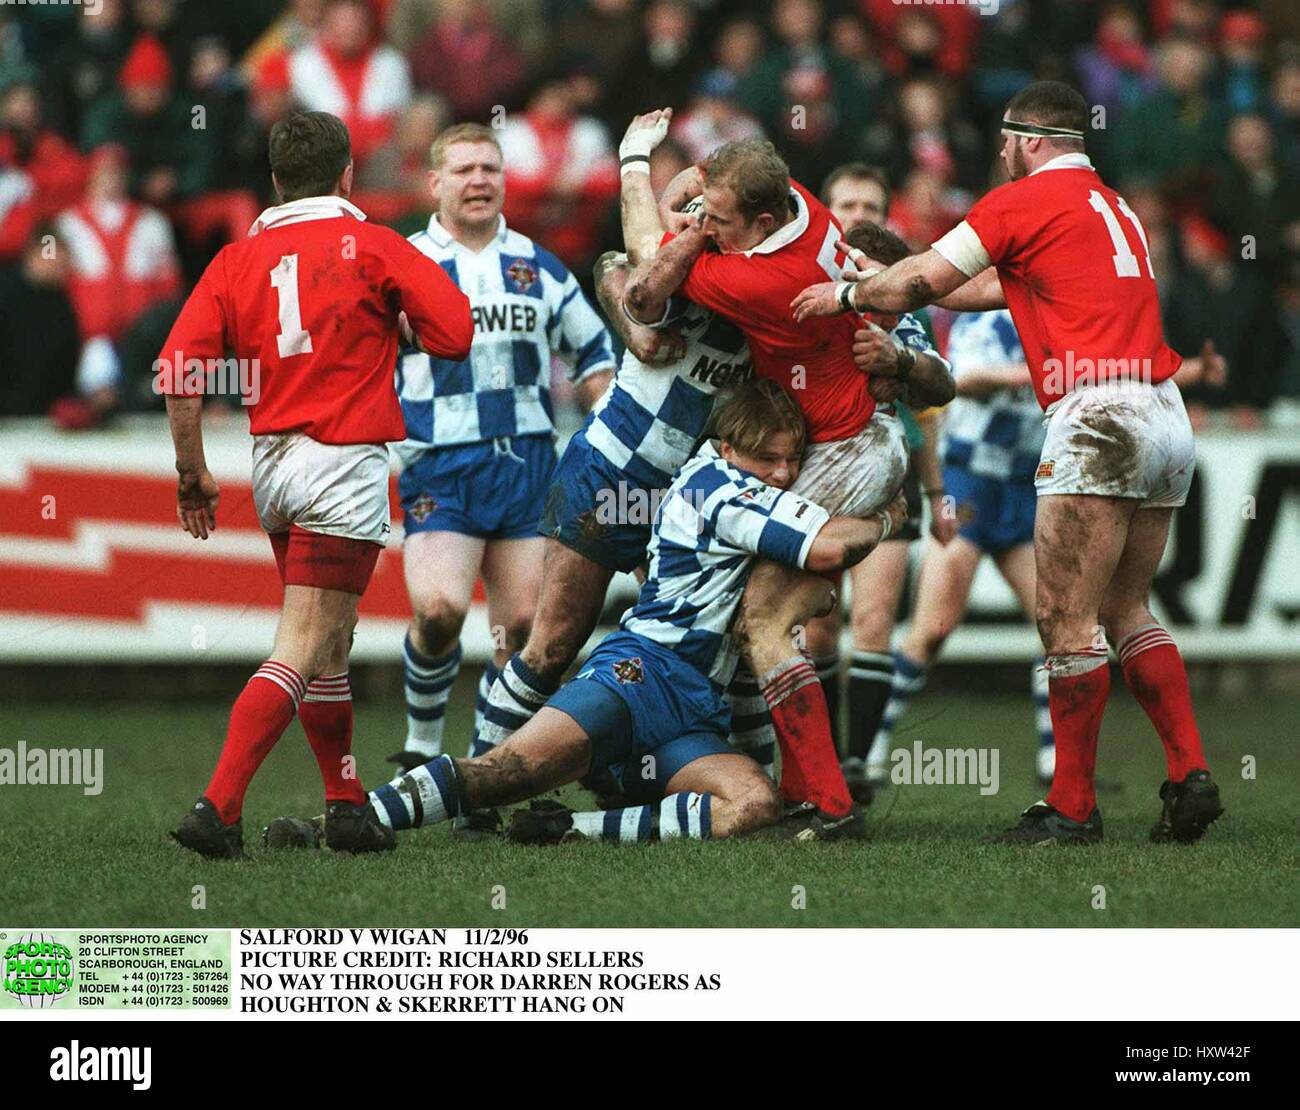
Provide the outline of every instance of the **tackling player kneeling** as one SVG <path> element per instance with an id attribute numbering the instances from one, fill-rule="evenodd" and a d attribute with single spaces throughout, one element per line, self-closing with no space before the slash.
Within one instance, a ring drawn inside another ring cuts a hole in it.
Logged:
<path id="1" fill-rule="evenodd" d="M 901 497 L 871 520 L 837 517 L 788 490 L 799 474 L 807 437 L 803 417 L 790 397 L 772 382 L 752 381 L 738 388 L 716 412 L 717 445 L 708 441 L 678 473 L 658 510 L 651 539 L 648 577 L 617 631 L 604 638 L 577 675 L 503 743 L 482 756 L 459 760 L 444 754 L 370 794 L 377 819 L 396 831 L 450 819 L 465 811 L 516 803 L 579 780 L 594 770 L 609 769 L 632 806 L 578 814 L 549 801 L 514 813 L 506 837 L 522 842 L 551 843 L 570 837 L 636 842 L 681 837 L 716 839 L 751 832 L 781 821 L 783 808 L 776 786 L 757 762 L 728 745 L 730 723 L 725 694 L 739 661 L 732 623 L 755 561 L 765 559 L 817 572 L 838 572 L 860 560 L 906 516 Z"/>
<path id="2" fill-rule="evenodd" d="M 248 405 L 253 446 L 253 497 L 260 523 L 270 537 L 285 594 L 272 652 L 235 700 L 222 753 L 209 785 L 172 835 L 184 846 L 212 858 L 242 856 L 241 810 L 250 780 L 297 713 L 326 785 L 325 837 L 331 848 L 353 852 L 391 849 L 394 837 L 372 817 L 351 759 L 352 711 L 346 666 L 358 607 L 390 528 L 388 443 L 406 434 L 393 379 L 399 329 L 431 354 L 464 359 L 474 338 L 469 302 L 437 264 L 391 229 L 365 223 L 365 215 L 348 202 L 353 172 L 348 131 L 340 120 L 325 112 L 293 113 L 272 127 L 269 149 L 273 180 L 283 203 L 260 214 L 248 238 L 224 247 L 204 272 L 167 338 L 158 367 L 173 366 L 158 382 L 165 393 L 178 470 L 178 516 L 187 533 L 204 540 L 215 527 L 219 488 L 205 464 L 201 422 L 201 375 L 190 376 L 190 366 L 225 360 L 228 350 L 255 369 L 258 392 Z"/>

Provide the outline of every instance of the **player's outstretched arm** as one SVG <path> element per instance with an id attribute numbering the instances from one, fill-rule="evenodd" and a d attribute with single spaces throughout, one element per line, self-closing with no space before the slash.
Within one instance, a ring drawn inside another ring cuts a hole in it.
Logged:
<path id="1" fill-rule="evenodd" d="M 655 328 L 640 325 L 631 320 L 623 309 L 623 298 L 633 267 L 625 256 L 615 252 L 607 252 L 597 260 L 594 272 L 595 284 L 598 300 L 606 316 L 626 346 L 638 360 L 648 365 L 663 365 L 678 361 L 684 355 L 685 345 L 679 330 L 671 327 Z"/>
<path id="2" fill-rule="evenodd" d="M 899 313 L 935 303 L 969 280 L 966 275 L 932 248 L 922 254 L 910 256 L 875 274 L 861 276 L 858 281 L 828 282 L 808 286 L 790 302 L 796 322 L 817 316 L 831 316 L 845 311 Z"/>
<path id="3" fill-rule="evenodd" d="M 394 232 L 389 247 L 391 289 L 395 288 L 412 337 L 419 339 L 419 349 L 434 356 L 458 360 L 468 357 L 474 336 L 474 327 L 469 300 L 440 266 Z"/>
<path id="4" fill-rule="evenodd" d="M 995 267 L 990 266 L 944 297 L 935 302 L 939 306 L 953 311 L 976 312 L 1006 308 L 1006 301 Z"/>
<path id="5" fill-rule="evenodd" d="M 1026 363 L 972 367 L 963 369 L 957 381 L 957 393 L 961 396 L 980 398 L 1004 389 L 1013 389 L 1032 384 L 1032 376 Z"/>
<path id="6" fill-rule="evenodd" d="M 879 392 L 873 388 L 871 393 L 879 401 L 891 401 L 906 392 L 906 400 L 919 407 L 947 405 L 955 395 L 956 389 L 952 374 L 946 362 L 931 351 L 921 351 L 898 341 L 876 325 L 868 323 L 854 333 L 853 351 L 855 364 L 864 372 L 872 376 L 874 383 L 885 380 L 906 388 Z"/>
<path id="7" fill-rule="evenodd" d="M 621 176 L 621 221 L 625 247 L 631 263 L 635 265 L 654 257 L 664 234 L 664 225 L 651 187 L 649 155 L 665 136 L 671 119 L 672 109 L 666 108 L 634 117 L 619 147 Z"/>
<path id="8" fill-rule="evenodd" d="M 643 263 L 635 269 L 624 293 L 623 303 L 634 322 L 653 324 L 663 319 L 670 298 L 685 281 L 706 242 L 706 238 L 699 226 L 689 226 L 661 248 L 653 259 Z"/>
<path id="9" fill-rule="evenodd" d="M 694 222 L 692 218 L 681 211 L 689 201 L 702 194 L 703 188 L 703 175 L 697 166 L 690 166 L 678 173 L 667 185 L 659 201 L 660 217 L 664 227 L 671 232 L 676 232 Z"/>
<path id="10" fill-rule="evenodd" d="M 849 517 L 832 517 L 818 532 L 808 552 L 804 569 L 817 573 L 833 572 L 847 569 L 862 561 L 878 544 L 901 528 L 907 518 L 907 502 L 900 492 L 888 507 L 865 520 Z"/>

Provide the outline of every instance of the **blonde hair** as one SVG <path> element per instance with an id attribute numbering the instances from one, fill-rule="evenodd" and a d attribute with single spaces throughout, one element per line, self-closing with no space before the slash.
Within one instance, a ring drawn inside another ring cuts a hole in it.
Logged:
<path id="1" fill-rule="evenodd" d="M 792 434 L 800 451 L 806 446 L 807 430 L 803 414 L 792 397 L 774 381 L 754 377 L 727 394 L 714 409 L 713 434 L 743 455 L 759 454 L 771 436 L 784 432 Z"/>
<path id="2" fill-rule="evenodd" d="M 494 130 L 486 125 L 475 123 L 460 123 L 452 126 L 441 132 L 430 146 L 430 164 L 433 169 L 439 169 L 443 163 L 447 148 L 457 142 L 480 143 L 491 143 L 501 153 L 500 142 Z"/>
<path id="3" fill-rule="evenodd" d="M 714 186 L 729 186 L 734 193 L 738 210 L 747 223 L 752 224 L 760 214 L 770 214 L 779 224 L 789 212 L 789 168 L 769 140 L 749 139 L 727 143 L 717 149 L 706 159 L 701 168 L 704 184 Z"/>

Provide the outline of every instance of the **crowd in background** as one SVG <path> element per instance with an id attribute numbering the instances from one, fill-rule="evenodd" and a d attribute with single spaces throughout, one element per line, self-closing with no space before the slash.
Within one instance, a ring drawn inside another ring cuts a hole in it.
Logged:
<path id="1" fill-rule="evenodd" d="M 670 104 L 676 119 L 651 166 L 657 187 L 724 141 L 763 134 L 775 142 L 797 178 L 815 190 L 834 166 L 856 160 L 882 168 L 893 189 L 889 223 L 917 250 L 953 226 L 997 177 L 998 122 L 1004 101 L 1034 77 L 1072 80 L 1095 108 L 1087 147 L 1104 177 L 1126 197 L 1147 231 L 1172 346 L 1191 355 L 1210 337 L 1230 365 L 1226 385 L 1188 398 L 1198 409 L 1223 408 L 1236 426 L 1254 427 L 1277 401 L 1300 403 L 1300 4 L 1287 0 L 1228 5 L 1211 0 L 1002 0 L 982 5 L 863 0 L 208 0 L 93 0 L 82 4 L 0 5 L 0 415 L 50 414 L 63 427 L 93 426 L 115 411 L 159 407 L 149 370 L 189 287 L 222 244 L 242 235 L 272 196 L 266 150 L 269 128 L 295 106 L 333 111 L 350 126 L 357 166 L 353 199 L 371 217 L 409 233 L 429 220 L 428 145 L 448 123 L 474 119 L 498 127 L 506 165 L 508 222 L 558 254 L 585 283 L 597 252 L 619 246 L 617 141 L 634 113 Z"/>

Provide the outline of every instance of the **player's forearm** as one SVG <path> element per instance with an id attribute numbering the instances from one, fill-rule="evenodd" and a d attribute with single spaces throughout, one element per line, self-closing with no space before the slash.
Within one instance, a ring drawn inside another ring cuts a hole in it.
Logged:
<path id="1" fill-rule="evenodd" d="M 882 519 L 876 516 L 868 520 L 846 517 L 832 517 L 818 532 L 809 551 L 804 569 L 816 573 L 825 573 L 848 569 L 865 559 L 881 540 L 884 527 Z"/>
<path id="2" fill-rule="evenodd" d="M 1003 366 L 991 366 L 963 371 L 956 384 L 958 396 L 981 398 L 1005 389 L 1013 389 L 1030 384 L 1031 379 L 1028 367 L 1022 364 Z"/>
<path id="3" fill-rule="evenodd" d="M 705 245 L 705 236 L 698 228 L 688 228 L 662 247 L 653 258 L 636 267 L 625 289 L 623 302 L 636 322 L 655 323 L 662 319 L 669 299 L 684 283 L 696 259 Z"/>
<path id="4" fill-rule="evenodd" d="M 167 396 L 166 403 L 169 426 L 174 446 L 177 472 L 183 475 L 192 475 L 207 470 L 202 435 L 202 397 Z"/>
<path id="5" fill-rule="evenodd" d="M 578 381 L 574 388 L 575 396 L 583 412 L 589 412 L 606 391 L 614 375 L 613 371 L 607 370 L 602 370 L 590 374 Z"/>
<path id="6" fill-rule="evenodd" d="M 657 252 L 664 233 L 664 227 L 653 193 L 648 172 L 626 172 L 622 178 L 620 203 L 622 228 L 625 247 L 630 261 L 635 265 L 653 258 Z"/>
<path id="7" fill-rule="evenodd" d="M 913 256 L 856 283 L 851 294 L 853 307 L 860 312 L 879 312 L 895 314 L 912 310 L 933 303 L 937 295 L 919 266 L 917 257 Z"/>
<path id="8" fill-rule="evenodd" d="M 939 422 L 937 415 L 927 414 L 918 418 L 924 437 L 922 443 L 912 451 L 911 457 L 916 476 L 924 494 L 929 495 L 943 490 L 942 468 L 939 461 L 937 449 Z"/>
<path id="9" fill-rule="evenodd" d="M 949 310 L 971 312 L 1001 309 L 1006 307 L 1005 297 L 995 267 L 988 268 L 934 303 Z"/>
<path id="10" fill-rule="evenodd" d="M 956 395 L 956 387 L 951 373 L 945 362 L 936 355 L 929 352 L 912 352 L 915 360 L 910 374 L 907 379 L 907 398 L 916 407 L 942 406 L 948 404 Z"/>

